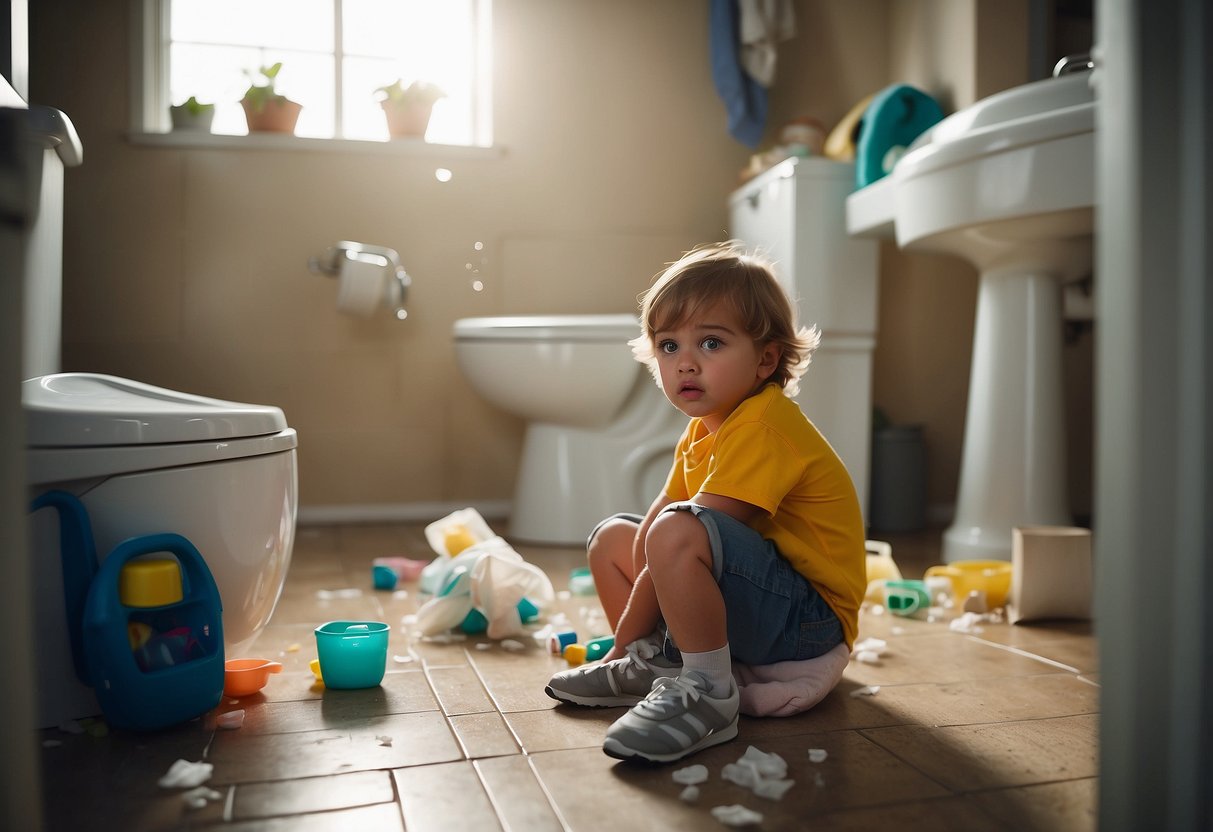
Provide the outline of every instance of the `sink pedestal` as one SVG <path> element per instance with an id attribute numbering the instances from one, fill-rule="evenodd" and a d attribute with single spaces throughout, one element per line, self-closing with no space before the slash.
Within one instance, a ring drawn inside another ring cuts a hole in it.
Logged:
<path id="1" fill-rule="evenodd" d="M 943 558 L 945 562 L 969 559 L 1010 559 L 1012 527 L 1022 525 L 1069 525 L 1062 361 L 1062 322 L 1061 278 L 1045 272 L 1010 268 L 982 273 L 980 280 L 956 517 L 944 536 Z"/>

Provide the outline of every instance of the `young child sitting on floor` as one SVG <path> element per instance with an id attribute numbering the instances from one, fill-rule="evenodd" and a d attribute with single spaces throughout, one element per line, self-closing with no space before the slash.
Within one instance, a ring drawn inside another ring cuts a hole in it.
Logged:
<path id="1" fill-rule="evenodd" d="M 647 363 L 669 401 L 691 419 L 678 445 L 666 486 L 645 515 L 616 515 L 603 521 L 590 535 L 587 555 L 604 609 L 615 634 L 615 646 L 602 661 L 555 673 L 545 691 L 559 701 L 593 707 L 632 705 L 607 731 L 603 750 L 612 757 L 668 763 L 737 736 L 739 697 L 731 662 L 759 665 L 817 657 L 855 638 L 866 581 L 864 526 L 854 486 L 841 460 L 791 398 L 820 336 L 816 330 L 797 329 L 791 305 L 767 263 L 728 242 L 695 249 L 665 270 L 641 300 L 642 335 L 630 343 L 638 359 Z"/>

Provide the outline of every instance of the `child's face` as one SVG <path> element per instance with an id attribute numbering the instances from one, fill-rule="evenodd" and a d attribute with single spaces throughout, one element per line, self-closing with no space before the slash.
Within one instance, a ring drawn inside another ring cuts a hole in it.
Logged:
<path id="1" fill-rule="evenodd" d="M 775 370 L 779 354 L 774 344 L 757 345 L 745 331 L 735 312 L 724 304 L 718 303 L 703 310 L 694 317 L 653 334 L 653 344 L 662 388 L 668 399 L 687 416 L 702 418 L 707 428 L 714 432 L 741 402 L 759 389 Z"/>

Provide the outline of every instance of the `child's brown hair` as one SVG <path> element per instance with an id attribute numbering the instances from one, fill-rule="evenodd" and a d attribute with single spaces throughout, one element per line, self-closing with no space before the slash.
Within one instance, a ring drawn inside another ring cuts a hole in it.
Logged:
<path id="1" fill-rule="evenodd" d="M 652 339 L 656 332 L 677 326 L 700 311 L 721 301 L 736 310 L 746 333 L 758 344 L 774 343 L 780 349 L 780 359 L 768 381 L 779 385 L 788 397 L 796 394 L 801 376 L 807 367 L 820 339 L 818 328 L 797 327 L 794 307 L 776 278 L 769 262 L 755 254 L 748 253 L 735 240 L 697 247 L 666 268 L 641 298 L 642 335 L 629 342 L 637 359 L 647 365 L 655 378 L 659 378 Z"/>

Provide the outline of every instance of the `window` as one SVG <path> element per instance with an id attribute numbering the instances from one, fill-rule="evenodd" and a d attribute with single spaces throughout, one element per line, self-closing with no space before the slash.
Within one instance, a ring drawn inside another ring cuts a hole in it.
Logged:
<path id="1" fill-rule="evenodd" d="M 259 69 L 281 62 L 275 90 L 304 106 L 294 135 L 317 138 L 388 140 L 387 125 L 374 91 L 401 79 L 405 86 L 416 80 L 436 84 L 446 95 L 435 104 L 427 138 L 432 143 L 481 146 L 491 145 L 490 30 L 491 0 L 145 0 L 142 108 L 134 130 L 159 133 L 168 130 L 168 107 L 192 97 L 216 107 L 212 133 L 238 135 L 248 132 L 239 101 Z"/>

